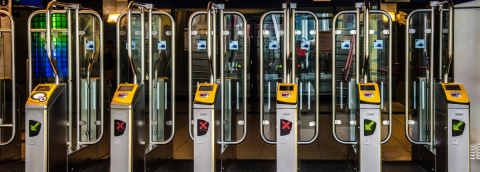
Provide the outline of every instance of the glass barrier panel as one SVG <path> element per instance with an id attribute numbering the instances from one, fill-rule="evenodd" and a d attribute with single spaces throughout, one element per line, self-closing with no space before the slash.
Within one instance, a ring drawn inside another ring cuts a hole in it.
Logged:
<path id="1" fill-rule="evenodd" d="M 276 105 L 277 87 L 278 83 L 282 83 L 283 73 L 286 64 L 283 60 L 284 56 L 284 24 L 283 14 L 271 14 L 265 17 L 263 25 L 264 30 L 259 32 L 263 32 L 263 38 L 260 38 L 264 43 L 262 48 L 264 53 L 262 58 L 263 62 L 263 66 L 259 67 L 262 67 L 264 72 L 263 75 L 263 84 L 262 86 L 264 91 L 261 97 L 264 101 L 263 108 L 264 121 L 268 121 L 268 123 L 264 122 L 264 131 L 262 131 L 267 140 L 276 141 Z"/>
<path id="2" fill-rule="evenodd" d="M 316 33 L 316 24 L 315 17 L 310 14 L 296 14 L 295 19 L 295 55 L 296 60 L 294 63 L 295 76 L 298 89 L 298 102 L 297 100 L 299 126 L 298 127 L 299 141 L 309 141 L 314 138 L 316 131 L 315 131 L 317 114 L 316 109 L 316 67 Z"/>
<path id="3" fill-rule="evenodd" d="M 172 40 L 172 23 L 170 19 L 167 15 L 156 14 L 152 14 L 152 53 L 153 61 L 151 62 L 149 67 L 153 69 L 153 79 L 150 86 L 153 88 L 153 93 L 149 96 L 153 96 L 153 103 L 150 104 L 153 106 L 152 127 L 152 141 L 164 141 L 171 136 L 172 126 L 172 120 L 173 110 L 171 107 L 173 95 L 171 91 L 173 87 L 172 78 Z"/>
<path id="4" fill-rule="evenodd" d="M 355 133 L 356 129 L 355 125 L 356 115 L 356 96 L 357 98 L 355 71 L 356 73 L 356 62 L 355 58 L 357 53 L 355 49 L 356 45 L 359 41 L 356 39 L 355 35 L 358 30 L 356 28 L 356 14 L 341 14 L 337 19 L 336 24 L 336 30 L 334 30 L 336 41 L 333 48 L 337 49 L 334 59 L 336 63 L 335 70 L 336 80 L 333 82 L 336 82 L 336 100 L 335 105 L 331 108 L 335 108 L 336 112 L 336 120 L 341 122 L 335 124 L 336 130 L 336 134 L 339 139 L 345 141 L 355 141 Z"/>
<path id="5" fill-rule="evenodd" d="M 219 47 L 224 49 L 224 86 L 223 84 L 224 94 L 224 137 L 223 135 L 225 141 L 236 141 L 242 137 L 245 125 L 240 125 L 238 121 L 244 121 L 244 113 L 245 115 L 244 107 L 246 106 L 243 102 L 248 97 L 244 97 L 245 90 L 244 85 L 245 82 L 244 77 L 246 74 L 243 69 L 248 66 L 244 62 L 244 56 L 246 52 L 244 50 L 244 37 L 248 36 L 249 32 L 244 30 L 243 27 L 246 23 L 241 16 L 231 14 L 223 15 L 224 19 L 224 27 L 222 31 L 224 31 L 223 38 L 224 36 L 224 47 Z M 247 46 L 248 48 L 248 41 Z"/>
<path id="6" fill-rule="evenodd" d="M 428 87 L 430 78 L 429 71 L 429 57 L 431 57 L 431 53 L 429 47 L 432 46 L 431 39 L 431 12 L 420 12 L 412 15 L 410 19 L 407 23 L 409 27 L 408 35 L 409 39 L 408 45 L 409 55 L 408 53 L 409 61 L 409 72 L 410 76 L 408 76 L 409 81 L 410 93 L 408 102 L 410 107 L 409 112 L 409 134 L 414 141 L 429 141 L 429 113 L 429 99 L 430 87 Z"/>

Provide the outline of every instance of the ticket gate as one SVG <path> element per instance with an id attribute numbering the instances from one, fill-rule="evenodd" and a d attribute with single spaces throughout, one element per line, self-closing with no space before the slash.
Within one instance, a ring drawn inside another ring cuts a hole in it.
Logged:
<path id="1" fill-rule="evenodd" d="M 297 11 L 297 4 L 288 2 L 282 4 L 283 11 L 271 11 L 266 13 L 261 17 L 260 24 L 260 68 L 260 96 L 261 125 L 260 132 L 263 140 L 270 144 L 276 144 L 277 157 L 276 166 L 276 171 L 298 171 L 299 167 L 297 150 L 298 144 L 311 144 L 317 139 L 318 134 L 319 82 L 319 75 L 318 28 L 319 24 L 318 19 L 315 14 L 309 11 Z M 269 121 L 275 121 L 272 126 Z"/>
<path id="2" fill-rule="evenodd" d="M 195 97 L 193 108 L 194 118 L 193 117 L 194 125 L 194 134 L 195 138 L 194 143 L 194 171 L 223 171 L 222 153 L 223 145 L 217 143 L 221 143 L 221 130 L 220 119 L 221 115 L 218 115 L 221 110 L 220 99 L 220 91 L 218 90 L 220 85 L 216 84 L 201 83 L 198 87 Z"/>
<path id="3" fill-rule="evenodd" d="M 7 16 L 9 21 L 3 24 L 5 29 L 0 30 L 0 34 L 4 39 L 1 44 L 2 46 L 1 50 L 6 52 L 6 56 L 0 60 L 0 162 L 3 162 L 11 160 L 17 160 L 21 158 L 21 137 L 17 136 L 20 132 L 19 117 L 20 100 L 19 97 L 18 86 L 16 85 L 15 64 L 15 42 L 14 38 L 15 34 L 15 24 L 12 15 L 6 11 L 0 10 L 0 14 Z"/>
<path id="4" fill-rule="evenodd" d="M 390 140 L 392 127 L 390 123 L 392 116 L 392 37 L 390 33 L 392 29 L 392 18 L 387 12 L 380 10 L 371 10 L 368 2 L 356 3 L 356 10 L 339 12 L 333 19 L 333 40 L 332 81 L 332 94 L 333 136 L 340 143 L 349 145 L 347 151 L 347 157 L 349 165 L 353 171 L 382 171 L 381 145 Z M 387 134 L 382 135 L 381 125 L 388 125 Z M 363 47 L 358 40 L 364 40 Z M 384 19 L 382 20 L 371 20 L 373 19 Z"/>
<path id="5" fill-rule="evenodd" d="M 298 125 L 294 125 L 298 122 L 297 105 L 297 84 L 279 83 L 278 88 L 277 103 L 276 107 L 277 109 L 277 113 L 276 115 L 278 119 L 276 125 L 282 127 L 279 127 L 279 132 L 276 133 L 277 137 L 280 142 L 276 147 L 277 155 L 277 171 L 298 171 L 298 159 L 297 152 L 298 134 L 296 134 L 298 130 Z"/>
<path id="6" fill-rule="evenodd" d="M 189 134 L 194 143 L 194 171 L 227 171 L 229 167 L 236 159 L 236 145 L 242 142 L 246 138 L 247 94 L 247 53 L 248 33 L 246 19 L 241 13 L 234 11 L 225 11 L 225 5 L 210 2 L 206 11 L 197 11 L 190 16 L 189 23 L 189 96 L 189 120 L 191 124 L 189 128 Z"/>
<path id="7" fill-rule="evenodd" d="M 31 14 L 28 21 L 29 36 L 28 85 L 28 89 L 31 93 L 26 106 L 26 165 L 26 171 L 60 171 L 75 170 L 82 165 L 97 159 L 108 157 L 108 139 L 103 139 L 105 123 L 109 120 L 104 120 L 104 114 L 109 108 L 105 100 L 110 98 L 108 89 L 104 93 L 103 62 L 103 24 L 99 14 L 90 10 L 81 10 L 80 5 L 53 1 L 48 4 L 47 10 L 39 10 Z M 55 77 L 54 84 L 42 84 L 50 82 L 51 76 Z M 53 10 L 52 7 L 63 8 L 63 10 Z M 40 83 L 33 89 L 33 84 Z"/>
<path id="8" fill-rule="evenodd" d="M 373 83 L 358 83 L 358 100 L 357 104 L 359 105 L 356 111 L 356 117 L 359 121 L 356 126 L 360 130 L 356 130 L 356 139 L 359 142 L 355 145 L 357 151 L 355 159 L 356 169 L 360 169 L 363 171 L 382 171 L 381 164 L 381 142 L 381 128 L 380 123 L 381 119 L 380 102 L 380 94 L 379 89 L 377 84 Z"/>
<path id="9" fill-rule="evenodd" d="M 120 15 L 117 21 L 117 83 L 118 87 L 112 100 L 111 123 L 111 146 L 110 171 L 154 171 L 160 166 L 172 159 L 173 155 L 173 138 L 175 130 L 175 77 L 174 73 L 175 69 L 175 24 L 173 18 L 169 14 L 154 8 L 152 4 L 141 4 L 133 1 L 128 4 L 128 10 Z"/>
<path id="10" fill-rule="evenodd" d="M 433 171 L 471 171 L 470 166 L 471 160 L 476 159 L 475 145 L 470 145 L 470 104 L 467 93 L 462 84 L 451 81 L 450 71 L 452 70 L 451 64 L 453 60 L 453 41 L 454 21 L 453 15 L 454 7 L 452 1 L 431 1 L 429 9 L 421 9 L 415 10 L 408 15 L 406 30 L 406 48 L 411 50 L 406 52 L 405 71 L 406 78 L 405 83 L 405 107 L 406 136 L 413 145 L 412 160 Z M 448 4 L 448 9 L 444 9 L 444 4 Z M 448 57 L 443 57 L 444 53 Z M 443 21 L 448 19 L 448 22 Z"/>

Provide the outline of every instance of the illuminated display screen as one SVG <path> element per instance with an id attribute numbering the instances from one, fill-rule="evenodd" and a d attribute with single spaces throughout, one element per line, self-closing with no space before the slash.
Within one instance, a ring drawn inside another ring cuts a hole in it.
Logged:
<path id="1" fill-rule="evenodd" d="M 445 89 L 448 90 L 461 90 L 460 86 L 458 85 L 445 85 Z"/>
<path id="2" fill-rule="evenodd" d="M 135 86 L 119 86 L 121 87 L 117 90 L 120 91 L 132 91 L 134 87 Z"/>
<path id="3" fill-rule="evenodd" d="M 213 86 L 200 86 L 199 91 L 213 91 Z"/>
<path id="4" fill-rule="evenodd" d="M 362 91 L 375 91 L 375 86 L 373 85 L 361 85 L 360 88 Z"/>
<path id="5" fill-rule="evenodd" d="M 294 86 L 280 86 L 280 90 L 283 91 L 293 91 L 294 90 Z"/>
<path id="6" fill-rule="evenodd" d="M 41 33 L 35 32 L 31 34 L 31 53 L 32 57 L 33 77 L 55 77 L 54 73 L 47 56 L 46 48 L 45 43 L 47 38 L 42 38 Z M 53 33 L 52 36 L 52 42 L 51 46 L 52 50 L 52 58 L 56 59 L 60 77 L 67 77 L 68 73 L 68 60 L 67 41 L 68 35 L 61 32 L 56 35 L 56 39 Z M 66 14 L 52 14 L 52 29 L 67 29 Z M 31 23 L 31 29 L 46 29 L 46 21 L 45 14 L 37 14 L 32 18 Z"/>
<path id="7" fill-rule="evenodd" d="M 36 90 L 34 91 L 50 91 L 51 87 L 49 86 L 38 86 Z"/>

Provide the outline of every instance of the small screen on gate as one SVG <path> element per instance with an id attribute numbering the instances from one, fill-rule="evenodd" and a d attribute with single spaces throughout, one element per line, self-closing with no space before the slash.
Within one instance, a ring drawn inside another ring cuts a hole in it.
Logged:
<path id="1" fill-rule="evenodd" d="M 293 91 L 294 90 L 294 86 L 280 86 L 280 91 Z"/>
<path id="2" fill-rule="evenodd" d="M 375 91 L 375 86 L 373 85 L 362 85 L 361 88 L 362 91 Z"/>
<path id="3" fill-rule="evenodd" d="M 135 86 L 119 86 L 121 87 L 117 90 L 120 91 L 132 91 L 134 87 Z"/>
<path id="4" fill-rule="evenodd" d="M 49 86 L 38 86 L 36 90 L 34 91 L 50 91 L 51 87 Z"/>
<path id="5" fill-rule="evenodd" d="M 199 91 L 213 91 L 213 86 L 200 86 Z"/>
<path id="6" fill-rule="evenodd" d="M 445 85 L 445 90 L 461 90 L 460 86 L 458 85 Z"/>

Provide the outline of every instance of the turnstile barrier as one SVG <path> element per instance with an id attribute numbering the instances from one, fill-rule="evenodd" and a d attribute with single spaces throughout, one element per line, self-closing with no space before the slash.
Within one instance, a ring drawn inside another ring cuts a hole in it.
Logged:
<path id="1" fill-rule="evenodd" d="M 210 2 L 206 11 L 197 11 L 190 16 L 189 23 L 189 118 L 190 123 L 189 127 L 189 133 L 192 140 L 194 140 L 194 170 L 199 171 L 204 169 L 208 171 L 222 170 L 226 170 L 231 163 L 236 159 L 236 149 L 235 145 L 240 143 L 246 138 L 247 98 L 247 75 L 248 55 L 247 48 L 249 31 L 247 29 L 247 23 L 245 18 L 241 13 L 234 11 L 224 11 L 224 4 L 217 4 Z M 210 107 L 215 109 L 210 117 L 219 121 L 219 124 L 213 122 L 211 125 L 212 130 L 205 131 L 207 135 L 220 140 L 217 142 L 208 142 L 202 143 L 197 141 L 203 137 L 196 132 L 197 126 L 195 119 L 204 118 L 196 108 L 204 109 L 208 107 L 200 107 L 193 100 L 195 95 L 199 93 L 200 86 L 205 84 L 215 84 L 218 90 L 215 95 L 208 96 L 213 97 L 218 96 L 218 99 L 211 103 L 217 105 Z M 197 156 L 206 150 L 214 152 L 205 154 L 208 158 Z M 220 128 L 214 128 L 217 124 Z M 212 150 L 210 147 L 216 147 Z M 200 166 L 209 166 L 204 168 Z"/>
<path id="2" fill-rule="evenodd" d="M 21 154 L 20 139 L 17 135 L 20 131 L 20 128 L 18 124 L 19 120 L 19 108 L 20 108 L 18 88 L 16 84 L 15 63 L 15 23 L 12 16 L 9 12 L 0 9 L 0 13 L 8 17 L 9 22 L 3 25 L 9 25 L 9 27 L 0 30 L 0 36 L 4 38 L 1 43 L 2 50 L 5 55 L 0 61 L 0 127 L 0 161 L 7 159 L 19 159 Z"/>
<path id="3" fill-rule="evenodd" d="M 387 12 L 380 10 L 370 10 L 370 3 L 356 3 L 356 10 L 339 12 L 334 18 L 333 31 L 332 35 L 334 48 L 332 54 L 334 58 L 332 62 L 332 127 L 333 136 L 339 143 L 352 145 L 347 147 L 347 156 L 350 164 L 355 171 L 381 171 L 381 145 L 387 142 L 392 134 L 392 126 L 391 122 L 392 116 L 392 22 L 391 16 Z M 382 134 L 381 125 L 389 125 L 386 135 Z M 360 100 L 371 98 L 379 99 L 374 102 Z M 363 20 L 363 28 L 361 23 Z"/>

